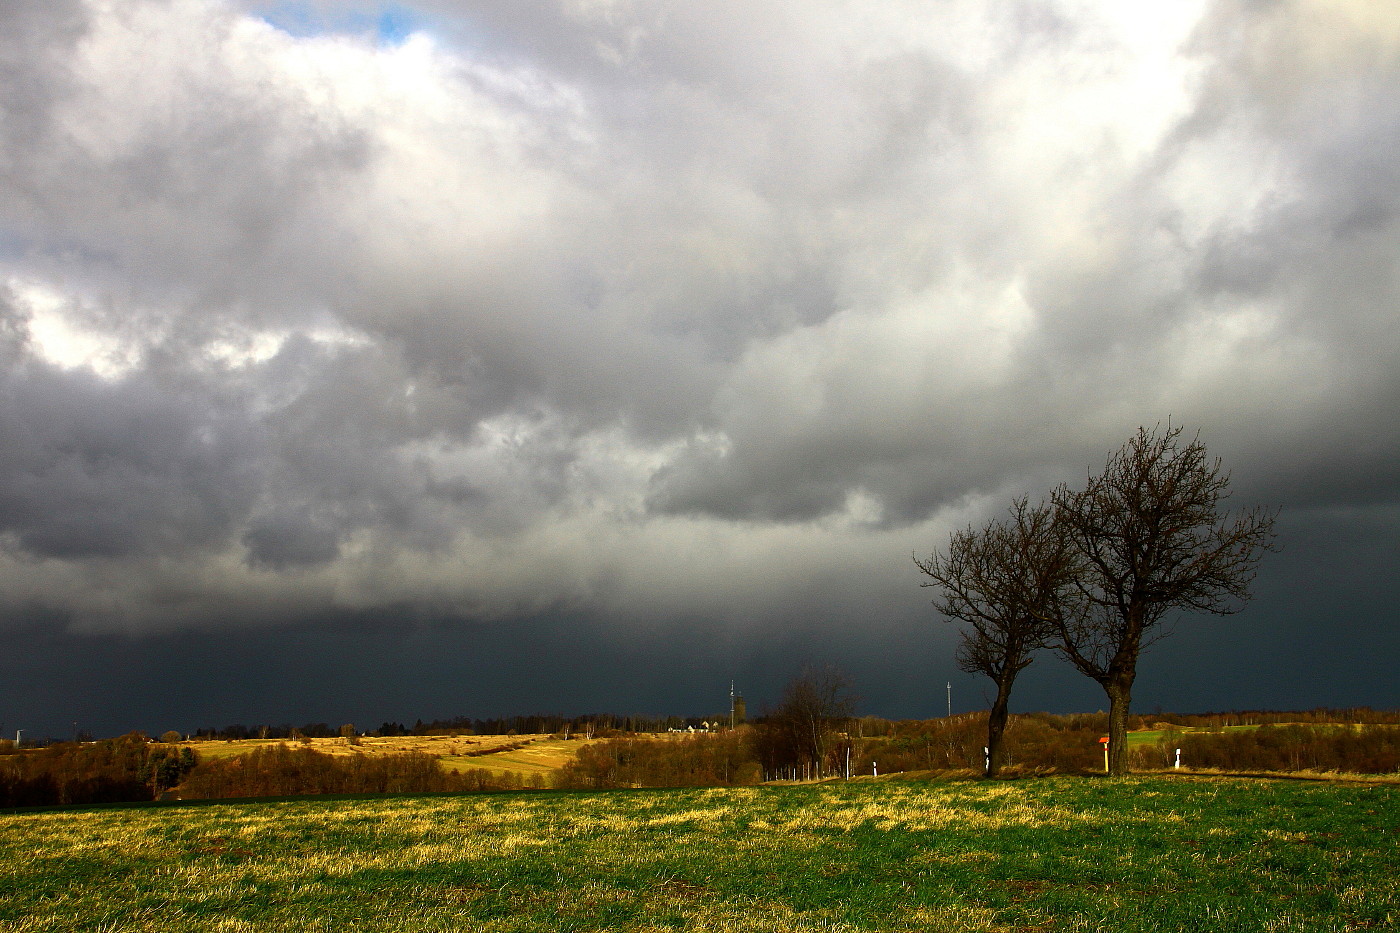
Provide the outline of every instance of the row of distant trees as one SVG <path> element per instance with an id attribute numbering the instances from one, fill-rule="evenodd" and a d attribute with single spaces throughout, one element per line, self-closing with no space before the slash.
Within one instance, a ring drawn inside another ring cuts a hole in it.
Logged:
<path id="1" fill-rule="evenodd" d="M 525 777 L 482 770 L 450 771 L 436 758 L 422 754 L 333 756 L 298 743 L 278 743 L 235 757 L 201 758 L 190 747 L 156 744 L 137 734 L 86 744 L 66 743 L 22 751 L 0 742 L 0 807 L 95 804 L 156 799 L 173 787 L 183 799 L 340 794 L 467 792 L 545 787 L 584 788 L 751 785 L 763 781 L 916 771 L 963 773 L 982 770 L 986 712 L 922 721 L 897 721 L 840 715 L 851 699 L 840 675 L 821 672 L 794 680 L 784 696 L 797 701 L 742 729 L 682 736 L 626 735 L 585 745 L 552 783 L 539 774 Z M 1389 773 L 1400 771 L 1400 712 L 1362 709 L 1297 712 L 1236 712 L 1183 716 L 1158 713 L 1131 718 L 1131 727 L 1159 730 L 1159 741 L 1130 748 L 1130 764 L 1138 769 L 1171 767 L 1179 748 L 1186 767 L 1241 771 L 1327 771 Z M 1097 739 L 1107 727 L 1107 713 L 1060 716 L 1040 713 L 1010 716 L 1003 749 L 1003 770 L 1024 774 L 1098 771 L 1102 765 Z M 806 741 L 812 727 L 824 734 L 817 745 Z M 810 703 L 813 693 L 833 702 Z"/>
<path id="2" fill-rule="evenodd" d="M 588 746 L 559 776 L 560 786 L 582 788 L 745 785 L 767 780 L 832 778 L 846 774 L 861 775 L 907 772 L 982 773 L 987 713 L 976 713 L 932 720 L 879 723 L 878 734 L 859 737 L 852 732 L 834 731 L 827 739 L 824 759 L 771 758 L 773 734 L 761 723 L 740 732 L 672 739 L 638 737 L 610 740 Z M 1331 771 L 1374 774 L 1400 772 L 1400 724 L 1395 713 L 1368 715 L 1371 711 L 1357 711 L 1356 720 L 1377 720 L 1370 724 L 1325 723 L 1325 713 L 1277 713 L 1300 721 L 1219 732 L 1189 732 L 1186 725 L 1134 716 L 1132 726 L 1160 728 L 1159 740 L 1130 747 L 1128 764 L 1137 769 L 1172 768 L 1178 748 L 1185 767 L 1233 772 Z M 1010 716 L 1003 746 L 1002 773 L 1021 774 L 1102 772 L 1102 753 L 1098 740 L 1109 724 L 1107 713 L 1061 716 L 1040 713 Z M 1169 717 L 1208 727 L 1199 717 Z"/>
<path id="3" fill-rule="evenodd" d="M 755 757 L 750 730 L 735 730 L 712 734 L 700 733 L 673 738 L 634 736 L 615 738 L 582 747 L 574 758 L 561 769 L 556 778 L 557 787 L 589 789 L 642 786 L 729 786 L 758 784 L 762 777 L 762 769 Z"/>
<path id="4" fill-rule="evenodd" d="M 90 743 L 55 743 L 39 749 L 21 751 L 8 742 L 0 743 L 0 807 L 93 804 L 156 799 L 165 791 L 181 783 L 198 763 L 192 749 L 153 745 L 138 732 L 124 736 Z"/>
<path id="5" fill-rule="evenodd" d="M 398 721 L 386 721 L 363 734 L 374 736 L 491 735 L 562 734 L 585 736 L 609 734 L 660 732 L 700 727 L 705 720 L 697 717 L 660 717 L 628 716 L 606 713 L 596 713 L 577 716 L 565 716 L 561 714 L 538 714 L 491 718 L 456 717 L 426 721 L 419 719 L 410 726 Z M 319 722 L 296 726 L 285 724 L 233 724 L 220 727 L 204 727 L 191 734 L 193 738 L 203 740 L 228 740 L 326 738 L 345 735 L 346 726 L 334 727 L 327 723 Z"/>
<path id="6" fill-rule="evenodd" d="M 83 805 L 157 800 L 177 786 L 182 799 L 345 794 L 467 792 L 537 788 L 547 783 L 540 777 L 497 773 L 484 769 L 448 770 L 437 757 L 419 753 L 335 756 L 298 744 L 279 743 L 256 749 L 246 755 L 203 759 L 190 747 L 153 743 L 137 732 L 125 736 L 89 743 L 55 743 L 39 749 L 16 749 L 12 743 L 0 743 L 0 808 L 14 807 Z"/>
<path id="7" fill-rule="evenodd" d="M 1005 760 L 1003 745 L 1014 679 L 1041 653 L 1053 650 L 1102 687 L 1107 697 L 1110 772 L 1119 775 L 1130 768 L 1126 733 L 1140 652 L 1162 637 L 1173 613 L 1231 614 L 1244 606 L 1261 554 L 1274 548 L 1274 513 L 1255 507 L 1231 514 L 1224 509 L 1231 479 L 1197 437 L 1187 441 L 1180 426 L 1139 430 L 1083 487 L 1057 486 L 1046 501 L 1014 500 L 1006 517 L 953 533 L 947 548 L 915 563 L 937 593 L 933 603 L 940 613 L 962 625 L 957 660 L 962 671 L 987 675 L 997 687 L 987 722 L 987 776 L 995 775 Z"/>

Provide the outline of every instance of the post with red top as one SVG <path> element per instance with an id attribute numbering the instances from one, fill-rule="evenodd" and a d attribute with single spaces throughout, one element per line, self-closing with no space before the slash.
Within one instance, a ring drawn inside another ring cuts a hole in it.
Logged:
<path id="1" fill-rule="evenodd" d="M 1102 736 L 1099 740 L 1103 747 L 1104 761 L 1104 769 L 1107 774 L 1109 770 L 1109 750 L 1110 736 Z"/>

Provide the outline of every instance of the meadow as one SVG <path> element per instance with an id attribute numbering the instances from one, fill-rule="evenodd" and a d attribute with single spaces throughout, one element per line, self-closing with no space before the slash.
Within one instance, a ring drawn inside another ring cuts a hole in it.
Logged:
<path id="1" fill-rule="evenodd" d="M 374 736 L 359 737 L 353 745 L 342 738 L 315 738 L 292 743 L 282 739 L 181 742 L 181 747 L 190 747 L 203 759 L 218 759 L 249 754 L 257 749 L 292 744 L 340 757 L 374 756 L 413 753 L 429 754 L 440 759 L 446 769 L 460 771 L 477 769 L 522 775 L 552 773 L 573 757 L 579 748 L 589 745 L 592 740 L 580 738 L 566 740 L 545 734 L 527 735 L 447 735 L 386 737 Z"/>
<path id="2" fill-rule="evenodd" d="M 866 780 L 818 785 L 225 802 L 0 814 L 0 928 L 9 931 L 368 931 L 852 931 L 1330 931 L 1400 928 L 1400 790 L 1392 785 L 1162 776 L 1115 779 L 1060 776 L 1007 782 Z"/>

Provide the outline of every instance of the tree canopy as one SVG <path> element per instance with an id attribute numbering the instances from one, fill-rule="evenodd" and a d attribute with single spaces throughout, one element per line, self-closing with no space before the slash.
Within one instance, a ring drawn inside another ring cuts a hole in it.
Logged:
<path id="1" fill-rule="evenodd" d="M 988 721 L 986 774 L 995 777 L 1002 759 L 1001 748 L 1015 678 L 1057 634 L 1056 620 L 1063 612 L 1061 605 L 1072 592 L 1074 555 L 1057 521 L 1054 507 L 1044 503 L 1033 506 L 1023 497 L 1014 501 L 1006 518 L 993 520 L 980 529 L 968 528 L 953 532 L 947 550 L 914 562 L 929 579 L 921 585 L 937 589 L 934 606 L 942 615 L 964 623 L 957 653 L 958 666 L 965 672 L 986 675 L 998 686 Z"/>
<path id="2" fill-rule="evenodd" d="M 1181 425 L 1143 429 L 1109 457 L 1101 474 L 1091 475 L 1082 490 L 1062 485 L 1051 495 L 1058 519 L 1080 560 L 1074 579 L 1079 610 L 1058 615 L 1058 648 L 1078 670 L 1103 686 L 1110 701 L 1110 772 L 1119 774 L 1126 769 L 1126 724 L 1140 651 L 1166 633 L 1163 623 L 1172 611 L 1190 611 L 1220 615 L 1236 613 L 1247 601 L 1262 553 L 1274 549 L 1274 513 L 1258 506 L 1230 514 L 1224 508 L 1231 480 L 1218 458 L 1210 458 L 1198 435 L 1185 441 Z"/>

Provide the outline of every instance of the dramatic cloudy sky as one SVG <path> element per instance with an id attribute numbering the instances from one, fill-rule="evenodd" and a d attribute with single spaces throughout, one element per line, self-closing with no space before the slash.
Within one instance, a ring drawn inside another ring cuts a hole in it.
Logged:
<path id="1" fill-rule="evenodd" d="M 1281 552 L 1265 562 L 1248 610 L 1228 619 L 1188 619 L 1143 662 L 1136 705 L 1180 710 L 1400 703 L 1400 5 L 1372 0 L 1197 0 L 1152 4 L 1086 0 L 706 0 L 417 0 L 398 3 L 229 0 L 6 0 L 0 22 L 0 726 L 41 734 L 258 722 L 357 721 L 556 710 L 702 714 L 724 708 L 731 676 L 759 707 L 804 663 L 842 665 L 877 715 L 924 716 L 983 704 L 983 684 L 954 670 L 952 629 L 934 616 L 911 560 L 1024 494 L 1082 478 L 1142 424 L 1184 423 L 1232 470 L 1239 501 L 1278 507 Z M 1098 709 L 1097 687 L 1050 661 L 1024 680 L 1021 709 Z"/>

